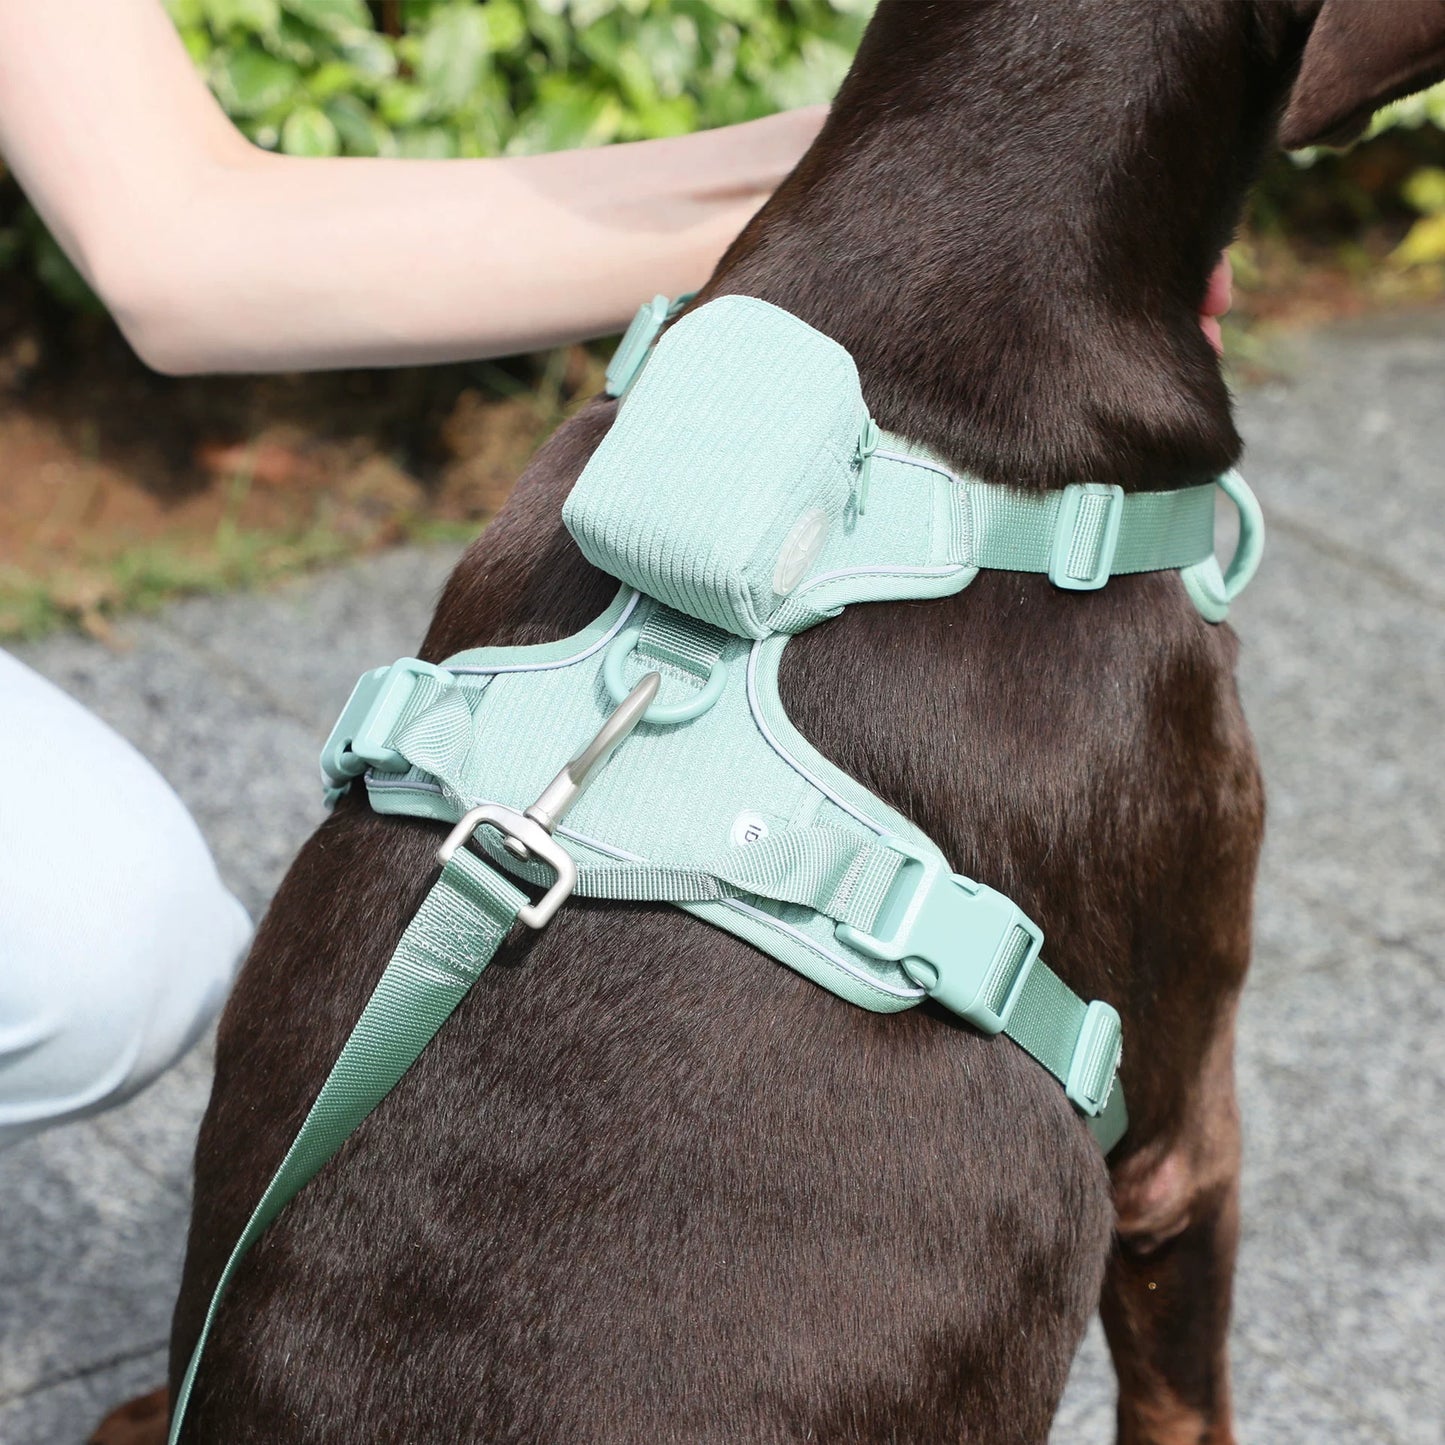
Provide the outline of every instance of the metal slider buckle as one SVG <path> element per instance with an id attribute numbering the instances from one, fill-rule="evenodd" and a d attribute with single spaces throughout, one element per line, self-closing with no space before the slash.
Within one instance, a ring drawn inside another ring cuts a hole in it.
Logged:
<path id="1" fill-rule="evenodd" d="M 463 816 L 437 851 L 437 859 L 444 867 L 479 826 L 488 826 L 500 833 L 505 841 L 522 845 L 528 857 L 535 857 L 554 870 L 555 880 L 538 903 L 523 905 L 518 911 L 518 919 L 530 928 L 539 929 L 545 926 L 575 889 L 578 875 L 575 861 L 541 824 L 511 808 L 498 804 L 486 804 L 472 809 Z"/>
<path id="2" fill-rule="evenodd" d="M 1042 947 L 1043 933 L 1007 896 L 959 874 L 950 874 L 939 860 L 894 837 L 887 844 L 906 858 L 875 924 L 877 935 L 840 924 L 835 931 L 839 940 L 873 957 L 897 962 L 910 979 L 938 1001 L 988 1035 L 1003 1031 Z"/>
<path id="3" fill-rule="evenodd" d="M 506 850 L 525 862 L 534 858 L 554 870 L 555 880 L 539 901 L 519 908 L 517 918 L 530 929 L 544 928 L 575 889 L 578 879 L 577 865 L 565 848 L 552 837 L 556 824 L 581 795 L 592 778 L 619 745 L 641 721 L 655 697 L 661 681 L 660 673 L 648 672 L 608 717 L 592 740 L 556 776 L 524 813 L 500 804 L 487 803 L 471 809 L 460 819 L 436 853 L 438 860 L 444 867 L 480 826 L 488 826 L 501 835 Z"/>

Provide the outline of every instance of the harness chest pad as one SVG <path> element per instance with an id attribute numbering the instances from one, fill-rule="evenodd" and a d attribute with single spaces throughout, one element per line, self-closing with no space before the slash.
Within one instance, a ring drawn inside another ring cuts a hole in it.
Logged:
<path id="1" fill-rule="evenodd" d="M 600 569 L 677 610 L 737 636 L 759 640 L 778 630 L 771 620 L 849 511 L 860 467 L 859 444 L 868 416 L 854 362 L 844 348 L 789 313 L 752 298 L 726 295 L 679 319 L 664 335 L 563 507 L 563 520 L 587 559 Z"/>
<path id="2" fill-rule="evenodd" d="M 850 1002 L 885 1013 L 932 998 L 986 1034 L 1004 1033 L 1053 1075 L 1107 1149 L 1125 1127 L 1118 1089 L 1121 1019 L 1106 1002 L 1081 1000 L 1046 964 L 1042 930 L 1002 893 L 951 870 L 941 849 L 913 823 L 814 748 L 791 724 L 778 691 L 779 661 L 792 636 L 855 603 L 949 596 L 967 586 L 981 567 L 1046 574 L 1061 589 L 1090 592 L 1122 572 L 1203 568 L 1213 552 L 1213 486 L 1128 494 L 1110 482 L 1082 482 L 1056 492 L 1018 489 L 960 474 L 915 441 L 881 431 L 869 415 L 854 362 L 843 347 L 796 316 L 755 298 L 725 295 L 679 317 L 647 351 L 674 308 L 649 304 L 615 417 L 564 503 L 563 520 L 587 560 L 622 583 L 610 608 L 577 635 L 538 645 L 470 648 L 435 667 L 408 659 L 364 676 L 323 753 L 324 778 L 337 791 L 362 776 L 374 811 L 456 822 L 464 839 L 503 872 L 548 889 L 530 915 L 548 915 L 565 896 L 668 902 L 738 936 Z M 1242 546 L 1206 601 L 1216 617 L 1249 578 L 1261 541 L 1249 490 L 1232 474 L 1218 483 L 1241 507 Z"/>

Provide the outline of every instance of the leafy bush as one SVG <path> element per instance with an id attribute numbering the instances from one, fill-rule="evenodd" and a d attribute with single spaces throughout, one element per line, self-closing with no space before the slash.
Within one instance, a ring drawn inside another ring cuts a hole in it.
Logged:
<path id="1" fill-rule="evenodd" d="M 872 0 L 499 0 L 413 0 L 369 6 L 361 0 L 166 0 L 186 45 L 229 114 L 260 145 L 300 155 L 484 156 L 541 151 L 684 133 L 830 97 L 846 70 Z"/>
<path id="2" fill-rule="evenodd" d="M 1445 84 L 1380 110 L 1363 140 L 1345 153 L 1316 148 L 1271 160 L 1253 200 L 1251 220 L 1255 230 L 1287 234 L 1299 241 L 1354 249 L 1361 239 L 1371 235 L 1392 249 L 1391 260 L 1399 267 L 1431 265 L 1445 261 Z"/>
<path id="3" fill-rule="evenodd" d="M 1410 135 L 1414 162 L 1398 187 L 1400 199 L 1418 216 L 1391 257 L 1398 264 L 1407 266 L 1445 263 L 1445 85 L 1439 85 L 1430 90 L 1388 106 L 1376 116 L 1368 137 Z"/>
<path id="4" fill-rule="evenodd" d="M 165 0 L 189 53 L 232 119 L 257 145 L 298 155 L 445 157 L 526 153 L 669 135 L 734 122 L 830 97 L 845 72 L 873 0 L 369 0 Z M 1445 95 L 1445 86 L 1382 111 L 1367 141 L 1345 156 L 1323 152 L 1272 162 L 1255 203 L 1254 224 L 1264 229 L 1337 241 L 1384 223 L 1393 238 L 1405 237 L 1394 258 L 1406 266 L 1445 260 Z M 71 306 L 97 303 L 38 220 L 12 196 L 0 198 L 0 267 L 37 277 L 50 293 Z"/>
<path id="5" fill-rule="evenodd" d="M 543 151 L 686 133 L 830 98 L 845 72 L 875 0 L 393 0 L 164 0 L 187 50 L 229 116 L 257 145 L 301 156 L 475 157 Z M 74 308 L 100 310 L 99 303 L 13 186 L 0 199 L 0 269 L 36 277 L 53 297 Z"/>

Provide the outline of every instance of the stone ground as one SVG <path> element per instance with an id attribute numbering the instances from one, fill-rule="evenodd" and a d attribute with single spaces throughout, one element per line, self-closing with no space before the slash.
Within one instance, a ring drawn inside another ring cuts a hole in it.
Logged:
<path id="1" fill-rule="evenodd" d="M 1240 1438 L 1275 1445 L 1439 1445 L 1445 1434 L 1445 893 L 1440 886 L 1445 839 L 1445 460 L 1440 438 L 1445 312 L 1340 327 L 1300 341 L 1282 379 L 1241 397 L 1247 473 L 1263 499 L 1272 534 L 1265 568 L 1237 610 L 1243 688 L 1270 779 L 1271 823 L 1261 882 L 1256 964 L 1243 1011 L 1241 1061 L 1246 1130 L 1245 1227 L 1234 1330 Z M 25 649 L 22 656 L 101 714 L 149 755 L 194 810 L 230 883 L 254 914 L 263 909 L 293 852 L 321 816 L 314 762 L 319 742 L 359 671 L 413 650 L 453 552 L 409 549 L 265 595 L 194 601 L 124 630 L 123 652 L 67 637 Z M 209 1084 L 205 1047 L 125 1109 L 40 1137 L 0 1157 L 0 1441 L 5 1445 L 78 1445 L 106 1407 L 162 1381 L 167 1320 L 184 1238 L 189 1150 Z M 1113 1384 L 1096 1331 L 1081 1354 L 1053 1439 L 1083 1445 L 1110 1440 Z"/>

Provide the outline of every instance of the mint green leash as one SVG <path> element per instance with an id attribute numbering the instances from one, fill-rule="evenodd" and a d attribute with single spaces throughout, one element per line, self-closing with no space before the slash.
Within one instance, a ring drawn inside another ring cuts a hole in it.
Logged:
<path id="1" fill-rule="evenodd" d="M 220 1276 L 175 1403 L 168 1438 L 171 1445 L 179 1439 L 202 1354 L 226 1290 L 243 1257 L 277 1215 L 318 1172 L 410 1068 L 488 964 L 528 901 L 525 895 L 466 848 L 452 851 L 439 877 L 406 930 L 288 1152 L 251 1215 Z"/>

